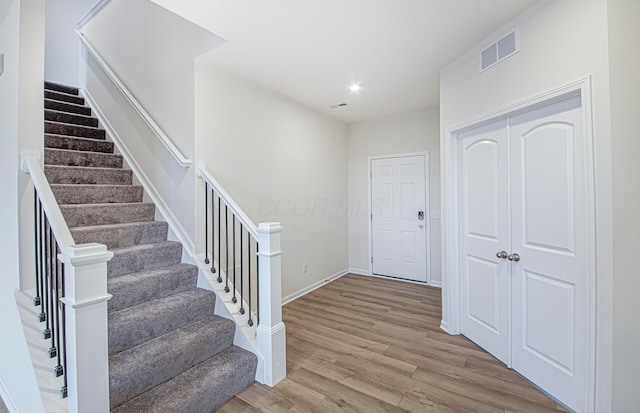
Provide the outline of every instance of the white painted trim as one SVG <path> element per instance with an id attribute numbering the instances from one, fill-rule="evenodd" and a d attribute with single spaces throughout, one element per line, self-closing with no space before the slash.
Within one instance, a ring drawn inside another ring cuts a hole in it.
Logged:
<path id="1" fill-rule="evenodd" d="M 0 396 L 5 405 L 10 413 L 19 413 L 19 411 L 16 403 L 9 392 L 4 380 L 2 376 L 0 376 Z"/>
<path id="2" fill-rule="evenodd" d="M 368 222 L 368 250 L 369 254 L 368 259 L 369 271 L 369 275 L 373 274 L 372 264 L 373 250 L 372 222 L 371 218 L 372 210 L 372 170 L 371 165 L 373 160 L 418 156 L 425 156 L 425 221 L 426 263 L 426 268 L 427 284 L 431 284 L 431 233 L 432 225 L 430 217 L 431 216 L 430 201 L 430 155 L 429 151 L 420 151 L 418 152 L 403 153 L 371 156 L 368 157 L 368 208 L 367 212 Z"/>
<path id="3" fill-rule="evenodd" d="M 77 24 L 77 29 L 81 29 L 92 20 L 108 5 L 109 5 L 112 0 L 100 0 L 85 14 Z"/>
<path id="4" fill-rule="evenodd" d="M 444 235 L 446 240 L 443 250 L 443 305 L 447 306 L 448 320 L 443 317 L 442 324 L 448 333 L 453 335 L 461 333 L 460 294 L 460 269 L 461 251 L 459 221 L 460 216 L 458 171 L 459 167 L 459 155 L 458 134 L 502 119 L 506 119 L 525 112 L 563 100 L 571 96 L 581 96 L 587 147 L 586 161 L 588 170 L 587 183 L 589 221 L 587 231 L 589 238 L 589 299 L 589 354 L 587 383 L 588 389 L 587 411 L 594 412 L 596 376 L 595 371 L 596 357 L 604 357 L 605 349 L 596 349 L 596 327 L 597 312 L 596 303 L 597 267 L 595 262 L 597 250 L 596 242 L 595 183 L 595 172 L 592 95 L 591 77 L 587 76 L 576 81 L 522 101 L 496 110 L 479 117 L 444 129 L 442 158 L 443 206 Z"/>
<path id="5" fill-rule="evenodd" d="M 310 293 L 315 290 L 350 273 L 350 269 L 344 269 L 344 270 L 323 279 L 287 296 L 282 298 L 282 305 L 285 305 L 305 295 Z"/>
<path id="6" fill-rule="evenodd" d="M 101 296 L 80 302 L 75 302 L 65 297 L 61 298 L 60 301 L 67 305 L 68 305 L 72 308 L 77 309 L 109 301 L 113 296 L 110 294 L 106 294 Z"/>
<path id="7" fill-rule="evenodd" d="M 107 75 L 142 118 L 151 130 L 174 158 L 179 165 L 185 168 L 189 168 L 193 163 L 192 159 L 187 158 L 165 133 L 128 89 L 115 73 L 80 31 L 76 30 L 76 33 L 87 50 L 101 67 Z"/>
<path id="8" fill-rule="evenodd" d="M 372 274 L 370 270 L 369 269 L 349 268 L 349 273 L 356 275 L 367 276 L 372 276 Z"/>
<path id="9" fill-rule="evenodd" d="M 38 152 L 32 151 L 23 151 L 21 154 L 21 169 L 24 173 L 29 174 L 36 189 L 50 226 L 53 231 L 62 253 L 71 253 L 70 247 L 75 245 L 75 242 L 66 223 L 56 199 L 52 191 L 41 165 L 41 156 Z"/>
<path id="10" fill-rule="evenodd" d="M 198 162 L 196 165 L 196 177 L 202 179 L 211 186 L 237 218 L 257 241 L 258 238 L 258 227 L 231 197 L 224 189 L 220 183 L 209 173 L 204 162 Z"/>
<path id="11" fill-rule="evenodd" d="M 362 270 L 355 269 L 348 272 L 351 274 L 356 275 L 376 278 L 383 279 L 391 281 L 395 281 L 419 285 L 433 287 L 437 288 L 441 288 L 440 286 L 423 282 L 412 280 L 387 276 L 368 273 Z"/>
<path id="12" fill-rule="evenodd" d="M 448 325 L 444 320 L 441 320 L 440 328 L 444 331 L 448 333 L 448 334 L 452 334 L 449 332 Z"/>
<path id="13" fill-rule="evenodd" d="M 168 223 L 171 229 L 175 232 L 176 236 L 186 250 L 188 255 L 193 256 L 194 252 L 194 244 L 183 227 L 160 195 L 155 187 L 135 159 L 118 133 L 107 119 L 100 107 L 90 93 L 85 89 L 81 87 L 80 92 L 85 98 L 88 104 L 92 107 L 94 114 L 125 160 L 131 168 L 143 187 L 145 192 L 155 205 L 156 209 L 160 214 Z"/>

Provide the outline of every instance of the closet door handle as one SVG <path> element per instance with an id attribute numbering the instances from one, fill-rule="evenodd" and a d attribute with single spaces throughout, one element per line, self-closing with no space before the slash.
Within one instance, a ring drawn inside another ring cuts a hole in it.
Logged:
<path id="1" fill-rule="evenodd" d="M 515 253 L 513 253 L 507 257 L 509 261 L 517 262 L 521 259 L 520 258 L 519 254 Z"/>
<path id="2" fill-rule="evenodd" d="M 506 251 L 503 250 L 503 251 L 498 252 L 496 255 L 496 257 L 502 259 L 506 259 L 508 255 Z"/>

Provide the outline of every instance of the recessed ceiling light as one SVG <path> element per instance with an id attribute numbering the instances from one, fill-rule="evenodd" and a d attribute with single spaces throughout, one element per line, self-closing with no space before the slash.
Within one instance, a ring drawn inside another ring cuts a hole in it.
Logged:
<path id="1" fill-rule="evenodd" d="M 361 85 L 357 84 L 352 84 L 349 88 L 351 92 L 356 93 L 358 93 L 361 89 Z"/>

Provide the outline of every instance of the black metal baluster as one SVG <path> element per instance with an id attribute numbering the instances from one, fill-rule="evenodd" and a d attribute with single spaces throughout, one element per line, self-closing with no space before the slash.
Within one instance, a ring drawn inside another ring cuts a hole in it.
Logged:
<path id="1" fill-rule="evenodd" d="M 229 254 L 228 249 L 229 245 L 228 216 L 228 207 L 225 202 L 225 240 L 226 244 L 225 253 L 226 257 L 225 262 L 226 267 L 225 280 L 225 287 L 224 291 L 227 293 L 230 291 L 229 286 Z"/>
<path id="2" fill-rule="evenodd" d="M 67 364 L 66 341 L 66 308 L 64 303 L 61 303 L 61 321 L 62 319 L 61 327 L 62 341 L 60 351 L 62 359 L 63 386 L 60 391 L 62 398 L 66 398 L 68 394 L 67 389 Z M 64 298 L 65 296 L 65 265 L 61 263 L 61 297 Z"/>
<path id="3" fill-rule="evenodd" d="M 205 258 L 204 262 L 205 264 L 209 264 L 208 253 L 208 215 L 209 211 L 208 210 L 208 184 L 205 180 Z"/>
<path id="4" fill-rule="evenodd" d="M 221 200 L 219 196 L 218 197 L 218 266 L 220 270 L 221 268 L 220 262 L 221 258 Z M 220 272 L 218 272 L 218 276 L 217 281 L 218 283 L 222 283 L 222 280 Z M 214 234 L 212 234 L 213 238 Z"/>
<path id="5" fill-rule="evenodd" d="M 46 321 L 45 302 L 45 267 L 46 263 L 45 242 L 45 233 L 46 229 L 44 223 L 44 215 L 43 211 L 42 204 L 39 199 L 39 242 L 38 251 L 40 258 L 40 295 L 41 300 L 40 307 L 39 321 L 42 322 Z"/>
<path id="6" fill-rule="evenodd" d="M 251 237 L 248 231 L 247 240 L 247 252 L 248 258 L 247 256 L 248 266 L 248 296 L 249 314 L 248 325 L 253 327 L 252 312 L 252 298 L 251 289 L 252 291 L 251 284 L 251 261 L 250 257 L 251 251 Z"/>
<path id="7" fill-rule="evenodd" d="M 232 229 L 233 251 L 233 283 L 234 287 L 233 292 L 232 303 L 237 303 L 236 292 L 237 287 L 236 278 L 236 266 L 237 268 L 236 261 L 236 232 L 235 213 L 234 213 L 232 218 L 233 224 Z"/>
<path id="8" fill-rule="evenodd" d="M 51 254 L 50 247 L 51 229 L 48 222 L 48 219 L 45 213 L 45 241 L 44 245 L 45 257 L 45 264 L 44 268 L 45 272 L 44 282 L 45 280 L 44 302 L 44 306 L 46 326 L 43 332 L 43 336 L 45 340 L 50 338 L 51 336 L 49 305 L 50 297 L 50 279 L 51 261 L 50 256 Z"/>
<path id="9" fill-rule="evenodd" d="M 241 305 L 239 310 L 240 314 L 245 314 L 244 303 L 244 291 L 243 262 L 243 254 L 244 256 L 243 249 L 243 225 L 241 222 L 240 227 L 240 264 L 241 262 L 240 269 L 240 301 Z"/>
<path id="10" fill-rule="evenodd" d="M 52 230 L 50 230 L 51 235 L 49 244 L 50 252 L 51 271 L 50 274 L 51 278 L 49 284 L 51 289 L 50 296 L 50 306 L 49 317 L 51 321 L 51 345 L 48 352 L 51 359 L 57 356 L 57 349 L 55 345 L 56 341 L 56 331 L 57 327 L 56 322 L 55 311 L 57 311 L 57 303 L 56 301 L 57 293 L 56 289 L 57 285 L 57 258 L 55 252 L 55 236 Z"/>
<path id="11" fill-rule="evenodd" d="M 257 303 L 256 316 L 258 325 L 260 322 L 260 289 L 259 284 L 260 286 L 260 282 L 259 273 L 260 275 L 259 266 L 259 244 L 256 240 L 256 267 L 257 289 L 257 295 L 256 293 Z"/>
<path id="12" fill-rule="evenodd" d="M 37 190 L 34 186 L 34 244 L 35 248 L 34 252 L 35 258 L 35 276 L 36 280 L 35 289 L 35 295 L 33 300 L 34 306 L 38 306 L 41 304 L 40 287 L 41 274 L 40 267 L 39 240 L 39 227 L 38 204 L 38 195 Z"/>
<path id="13" fill-rule="evenodd" d="M 211 244 L 212 242 L 212 249 L 211 270 L 212 273 L 216 273 L 215 262 L 215 235 L 214 237 L 215 231 L 215 194 L 213 188 L 211 191 L 211 213 L 212 229 L 211 233 L 212 239 Z"/>
<path id="14" fill-rule="evenodd" d="M 57 241 L 55 244 L 56 272 L 55 293 L 56 303 L 55 307 L 56 327 L 56 338 L 57 360 L 57 365 L 54 370 L 57 378 L 63 374 L 63 369 L 61 363 L 61 356 L 62 348 L 60 347 L 61 341 L 60 335 L 61 335 L 60 309 L 61 305 L 60 296 L 60 290 L 61 264 L 57 257 L 60 252 L 59 247 Z"/>

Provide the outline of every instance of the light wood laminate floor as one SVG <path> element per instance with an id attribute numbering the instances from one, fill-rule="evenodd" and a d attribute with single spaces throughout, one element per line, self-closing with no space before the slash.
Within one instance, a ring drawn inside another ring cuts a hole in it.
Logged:
<path id="1" fill-rule="evenodd" d="M 380 278 L 347 275 L 286 305 L 282 312 L 287 331 L 287 377 L 274 388 L 255 383 L 217 409 L 217 413 L 286 412 L 291 413 L 314 412 L 364 412 L 368 413 L 419 412 L 468 412 L 481 413 L 550 412 L 567 411 L 516 373 L 464 337 L 448 335 L 439 328 L 441 317 L 441 289 Z"/>

